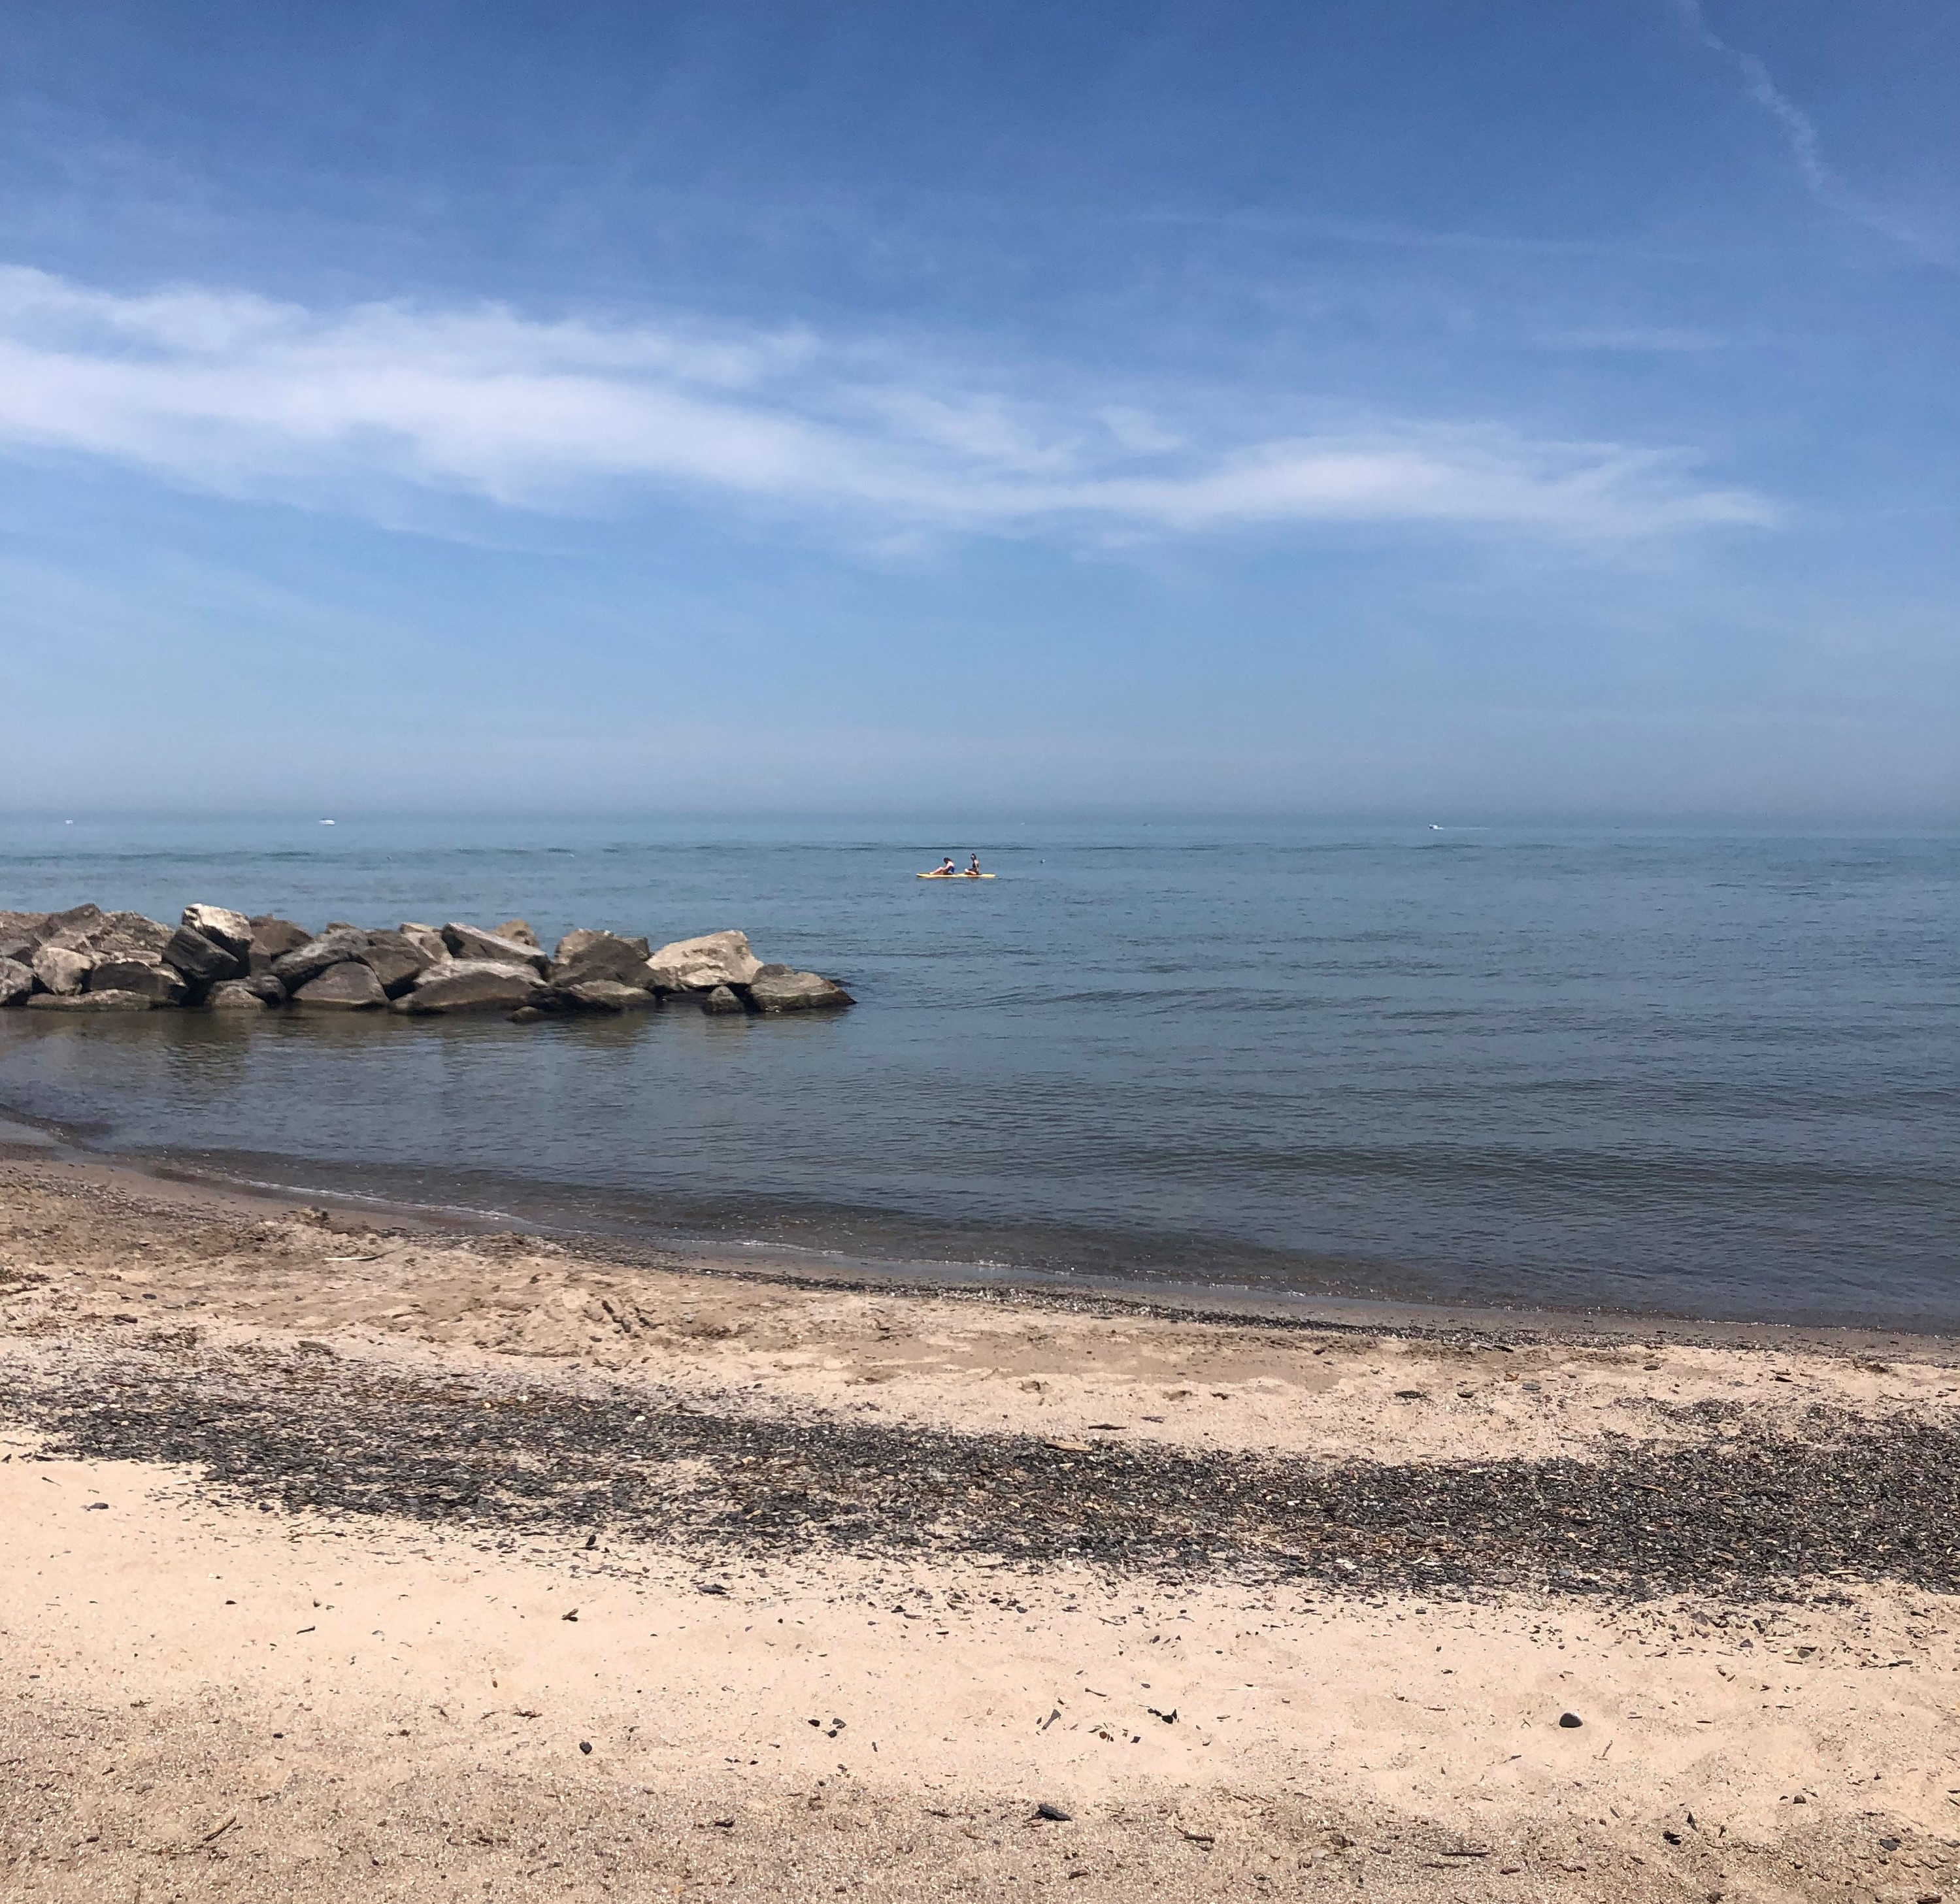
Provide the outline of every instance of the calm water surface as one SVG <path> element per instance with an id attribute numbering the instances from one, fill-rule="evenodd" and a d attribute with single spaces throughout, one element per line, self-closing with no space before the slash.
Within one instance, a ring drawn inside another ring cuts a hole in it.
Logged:
<path id="1" fill-rule="evenodd" d="M 0 823 L 0 907 L 131 907 L 168 920 L 192 899 L 323 922 L 529 917 L 544 939 L 581 924 L 669 938 L 739 923 L 768 957 L 841 977 L 861 1002 L 847 1016 L 776 1022 L 708 1019 L 689 1010 L 538 1025 L 275 1015 L 252 1024 L 189 1012 L 88 1020 L 0 1012 L 0 1104 L 59 1121 L 106 1148 L 192 1155 L 262 1181 L 357 1190 L 637 1233 L 1037 1270 L 1475 1302 L 1660 1310 L 1691 1315 L 1960 1324 L 1960 839 L 1266 826 L 348 822 Z M 923 885 L 912 871 L 975 847 L 1001 878 L 984 884 Z"/>

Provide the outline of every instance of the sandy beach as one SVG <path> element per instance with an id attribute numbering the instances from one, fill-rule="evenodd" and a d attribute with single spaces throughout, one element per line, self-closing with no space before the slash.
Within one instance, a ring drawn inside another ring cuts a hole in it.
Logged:
<path id="1" fill-rule="evenodd" d="M 299 1207 L 20 1149 L 0 1163 L 0 1635 L 7 1887 L 37 1899 L 1033 1896 L 1934 1899 L 1960 1889 L 1960 1726 L 1951 1596 L 1960 1573 L 1960 1358 L 1944 1340 L 1690 1327 L 1185 1315 L 1084 1296 L 814 1286 L 702 1260 L 526 1236 L 448 1234 L 389 1216 Z"/>

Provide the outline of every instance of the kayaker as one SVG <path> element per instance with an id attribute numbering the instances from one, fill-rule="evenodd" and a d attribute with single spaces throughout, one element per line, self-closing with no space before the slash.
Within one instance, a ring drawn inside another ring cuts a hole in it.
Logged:
<path id="1" fill-rule="evenodd" d="M 982 869 L 976 853 L 969 854 L 969 866 L 966 876 L 982 876 Z"/>
<path id="2" fill-rule="evenodd" d="M 947 856 L 940 866 L 934 869 L 936 874 L 940 876 L 950 876 L 956 874 L 958 870 L 956 862 L 951 856 Z"/>

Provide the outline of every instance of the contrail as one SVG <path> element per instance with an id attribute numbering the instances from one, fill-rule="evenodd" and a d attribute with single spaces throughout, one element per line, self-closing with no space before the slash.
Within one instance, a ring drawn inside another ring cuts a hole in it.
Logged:
<path id="1" fill-rule="evenodd" d="M 1671 0 L 1675 10 L 1701 45 L 1730 63 L 1742 78 L 1747 96 L 1781 126 L 1796 165 L 1813 199 L 1830 209 L 1855 219 L 1931 262 L 1951 265 L 1955 259 L 1950 243 L 1923 232 L 1901 216 L 1863 201 L 1825 161 L 1817 126 L 1808 114 L 1775 84 L 1762 60 L 1755 54 L 1732 46 L 1712 29 L 1700 0 Z"/>

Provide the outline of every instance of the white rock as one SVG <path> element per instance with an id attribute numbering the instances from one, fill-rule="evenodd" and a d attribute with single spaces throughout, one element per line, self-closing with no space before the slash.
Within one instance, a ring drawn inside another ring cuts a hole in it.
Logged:
<path id="1" fill-rule="evenodd" d="M 30 966 L 12 958 L 0 957 L 0 1006 L 5 1006 L 27 996 L 33 990 L 35 978 Z"/>
<path id="2" fill-rule="evenodd" d="M 521 981 L 529 988 L 536 988 L 543 983 L 536 968 L 527 962 L 484 959 L 452 959 L 441 965 L 432 965 L 420 974 L 412 990 L 419 990 L 448 979 L 487 974 Z"/>
<path id="3" fill-rule="evenodd" d="M 46 992 L 59 997 L 79 993 L 95 962 L 92 954 L 52 943 L 40 947 L 36 952 L 31 964 L 33 974 Z"/>
<path id="4" fill-rule="evenodd" d="M 450 922 L 443 927 L 441 936 L 448 949 L 458 961 L 483 962 L 531 965 L 541 974 L 550 962 L 535 942 L 529 945 L 457 922 Z"/>
<path id="5" fill-rule="evenodd" d="M 730 929 L 670 943 L 652 954 L 648 962 L 651 983 L 666 990 L 708 990 L 718 985 L 746 986 L 762 969 L 762 962 L 755 955 L 743 932 Z"/>
<path id="6" fill-rule="evenodd" d="M 243 914 L 221 907 L 199 904 L 186 907 L 180 923 L 225 949 L 241 962 L 247 957 L 255 938 L 253 923 Z"/>

